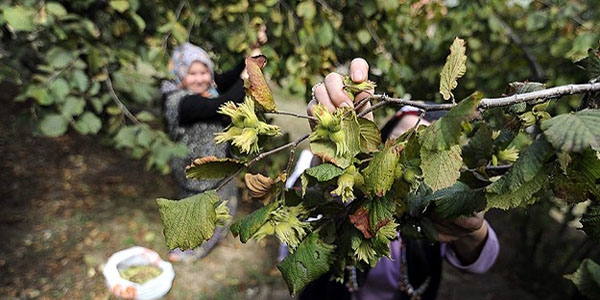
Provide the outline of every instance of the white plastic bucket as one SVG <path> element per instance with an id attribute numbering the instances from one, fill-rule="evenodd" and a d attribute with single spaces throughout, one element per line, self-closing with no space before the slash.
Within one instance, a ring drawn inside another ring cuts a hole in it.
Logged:
<path id="1" fill-rule="evenodd" d="M 103 271 L 107 286 L 112 294 L 126 299 L 145 300 L 150 300 L 157 299 L 167 294 L 171 288 L 175 275 L 172 263 L 162 260 L 159 254 L 152 250 L 141 246 L 135 246 L 130 248 L 122 250 L 111 255 L 106 264 Z M 141 265 L 152 265 L 161 269 L 161 274 L 141 284 L 136 283 L 122 278 L 119 272 L 119 268 L 126 268 L 130 266 L 139 266 Z"/>

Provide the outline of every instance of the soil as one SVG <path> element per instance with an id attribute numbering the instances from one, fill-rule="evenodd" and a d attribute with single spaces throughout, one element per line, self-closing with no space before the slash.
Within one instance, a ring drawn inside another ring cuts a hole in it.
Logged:
<path id="1" fill-rule="evenodd" d="M 126 153 L 112 149 L 99 137 L 83 136 L 73 133 L 57 138 L 37 137 L 28 122 L 28 105 L 13 103 L 10 93 L 2 102 L 4 106 L 0 113 L 0 203 L 3 207 L 0 211 L 0 299 L 117 299 L 107 291 L 102 271 L 104 264 L 112 253 L 136 245 L 142 246 L 155 250 L 164 258 L 167 252 L 155 199 L 159 197 L 174 198 L 177 192 L 176 185 L 170 175 L 164 175 L 145 168 L 144 162 L 130 158 Z M 243 244 L 229 233 L 207 257 L 190 264 L 174 263 L 176 276 L 171 290 L 163 299 L 232 299 L 277 300 L 292 299 L 276 267 L 277 243 L 272 239 Z M 538 299 L 518 286 L 516 277 L 512 279 L 508 260 L 501 254 L 497 265 L 486 275 L 463 274 L 446 265 L 439 299 Z M 241 201 L 238 216 L 253 209 L 253 204 Z M 290 109 L 301 113 L 305 107 L 301 102 Z"/>

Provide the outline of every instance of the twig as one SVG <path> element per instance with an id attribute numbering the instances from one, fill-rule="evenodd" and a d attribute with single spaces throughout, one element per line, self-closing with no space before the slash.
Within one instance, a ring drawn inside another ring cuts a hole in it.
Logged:
<path id="1" fill-rule="evenodd" d="M 297 113 L 293 112 L 283 111 L 276 111 L 272 112 L 266 112 L 269 114 L 285 115 L 292 116 L 298 118 L 306 119 L 314 121 L 316 121 L 318 120 L 314 117 Z"/>
<path id="2" fill-rule="evenodd" d="M 123 112 L 124 115 L 131 121 L 137 125 L 141 124 L 141 123 L 127 108 L 119 98 L 114 89 L 112 83 L 108 70 L 105 66 L 104 68 L 104 72 L 108 74 L 106 82 L 112 99 Z"/>
<path id="3" fill-rule="evenodd" d="M 223 180 L 216 188 L 217 192 L 221 189 L 234 178 L 242 172 L 246 168 L 248 168 L 257 162 L 265 158 L 266 157 L 286 149 L 289 148 L 294 148 L 309 137 L 309 134 L 299 138 L 293 142 L 288 143 L 281 146 L 273 149 L 266 152 L 261 153 L 251 160 L 245 164 L 245 168 L 241 168 L 234 173 Z"/>
<path id="4" fill-rule="evenodd" d="M 494 12 L 492 12 L 491 15 L 500 25 L 503 29 L 506 34 L 510 39 L 514 43 L 521 49 L 531 69 L 534 74 L 532 81 L 546 81 L 546 76 L 542 67 L 537 61 L 535 57 L 528 47 L 520 38 L 508 24 Z"/>

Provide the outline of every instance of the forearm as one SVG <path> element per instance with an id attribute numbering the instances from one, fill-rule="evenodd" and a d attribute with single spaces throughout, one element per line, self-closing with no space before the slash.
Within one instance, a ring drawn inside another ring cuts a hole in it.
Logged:
<path id="1" fill-rule="evenodd" d="M 471 253 L 475 258 L 471 261 L 466 261 L 466 258 L 459 258 L 456 247 L 453 243 L 442 244 L 443 250 L 442 250 L 450 264 L 459 269 L 467 272 L 476 273 L 485 273 L 493 266 L 500 252 L 500 245 L 496 234 L 492 227 L 485 221 L 487 229 L 487 234 L 482 243 L 479 250 L 475 250 L 476 254 L 472 252 Z M 466 255 L 465 251 L 460 244 L 458 248 L 464 252 L 460 255 Z"/>
<path id="2" fill-rule="evenodd" d="M 477 230 L 461 237 L 453 242 L 451 245 L 455 251 L 458 257 L 463 263 L 467 265 L 472 263 L 476 261 L 479 256 L 488 236 L 488 229 L 487 222 L 484 222 L 481 227 Z"/>

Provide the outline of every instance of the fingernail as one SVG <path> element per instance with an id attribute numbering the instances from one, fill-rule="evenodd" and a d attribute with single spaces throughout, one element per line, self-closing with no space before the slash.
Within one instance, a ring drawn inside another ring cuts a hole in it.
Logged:
<path id="1" fill-rule="evenodd" d="M 362 70 L 357 70 L 352 73 L 352 79 L 355 81 L 363 80 L 364 78 L 364 72 L 363 74 Z"/>
<path id="2" fill-rule="evenodd" d="M 339 106 L 340 107 L 349 107 L 351 106 L 347 103 L 346 102 L 342 102 Z"/>

